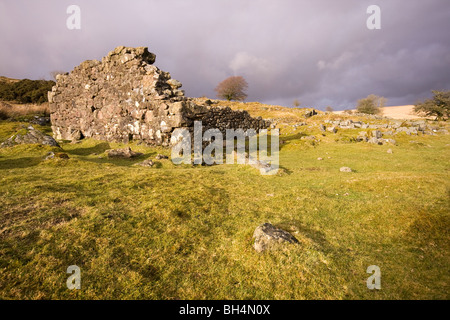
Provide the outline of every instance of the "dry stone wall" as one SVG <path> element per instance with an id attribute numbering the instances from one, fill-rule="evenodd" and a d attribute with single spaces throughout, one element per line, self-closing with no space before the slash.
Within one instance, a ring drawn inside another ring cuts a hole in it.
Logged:
<path id="1" fill-rule="evenodd" d="M 84 61 L 71 72 L 57 76 L 56 84 L 48 95 L 50 106 L 52 129 L 56 140 L 77 140 L 85 138 L 94 138 L 102 140 L 125 142 L 132 140 L 140 140 L 150 144 L 169 146 L 171 134 L 175 128 L 187 128 L 191 130 L 196 120 L 202 121 L 205 128 L 219 128 L 223 133 L 227 129 L 253 129 L 257 130 L 270 127 L 270 123 L 260 118 L 254 119 L 245 111 L 235 111 L 229 108 L 196 103 L 193 99 L 185 97 L 179 81 L 172 79 L 170 73 L 162 71 L 153 65 L 157 57 L 145 47 L 132 48 L 119 46 L 100 61 L 94 60 Z"/>

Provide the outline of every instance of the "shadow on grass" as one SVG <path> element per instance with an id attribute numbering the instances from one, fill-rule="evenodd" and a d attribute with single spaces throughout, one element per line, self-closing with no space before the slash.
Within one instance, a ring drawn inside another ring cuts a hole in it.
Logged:
<path id="1" fill-rule="evenodd" d="M 329 243 L 324 232 L 314 229 L 306 225 L 302 222 L 298 220 L 292 220 L 288 221 L 282 221 L 276 225 L 281 228 L 290 232 L 295 231 L 291 229 L 293 225 L 296 227 L 299 233 L 313 241 L 314 244 L 318 246 L 318 249 L 326 253 L 332 253 L 338 251 L 333 245 Z"/>
<path id="2" fill-rule="evenodd" d="M 137 157 L 128 159 L 126 158 L 109 158 L 105 152 L 107 150 L 112 149 L 108 142 L 102 142 L 90 147 L 75 147 L 75 148 L 64 151 L 70 155 L 80 156 L 83 157 L 79 160 L 99 164 L 109 164 L 119 166 L 124 166 L 128 167 L 145 160 L 157 154 L 156 152 L 150 152 Z"/>
<path id="3" fill-rule="evenodd" d="M 290 142 L 295 140 L 299 140 L 303 137 L 307 136 L 309 135 L 303 132 L 301 132 L 281 138 L 280 139 L 280 144 L 279 142 L 280 149 L 281 149 L 286 146 L 289 145 Z"/>
<path id="4" fill-rule="evenodd" d="M 159 161 L 154 161 L 154 163 L 153 167 L 156 168 L 162 168 L 162 163 Z"/>
<path id="5" fill-rule="evenodd" d="M 4 160 L 0 160 L 0 169 L 10 169 L 25 168 L 32 167 L 37 165 L 42 161 L 42 157 L 23 157 L 25 158 L 20 158 Z"/>
<path id="6" fill-rule="evenodd" d="M 128 159 L 116 158 L 108 158 L 107 155 L 102 155 L 101 157 L 91 158 L 84 158 L 81 160 L 94 163 L 99 164 L 107 164 L 126 167 L 129 167 L 148 159 L 154 156 L 156 156 L 157 152 L 150 152 L 137 157 Z"/>
<path id="7" fill-rule="evenodd" d="M 303 132 L 301 132 L 288 136 L 282 138 L 284 139 L 279 139 L 285 141 L 298 140 L 305 136 L 307 136 L 309 135 Z"/>
<path id="8" fill-rule="evenodd" d="M 281 174 L 291 175 L 293 172 L 293 171 L 283 166 L 279 166 L 279 168 L 281 172 Z"/>
<path id="9" fill-rule="evenodd" d="M 65 151 L 69 154 L 82 156 L 86 156 L 90 155 L 94 153 L 98 153 L 99 154 L 104 152 L 109 149 L 111 149 L 110 144 L 106 142 L 103 142 L 91 147 L 80 148 L 76 148 L 71 150 L 67 150 Z"/>

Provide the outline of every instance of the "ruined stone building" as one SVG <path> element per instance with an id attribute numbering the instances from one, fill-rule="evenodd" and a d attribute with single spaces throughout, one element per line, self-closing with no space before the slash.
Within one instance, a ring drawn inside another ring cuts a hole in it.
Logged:
<path id="1" fill-rule="evenodd" d="M 170 74 L 159 69 L 154 64 L 156 56 L 145 47 L 132 48 L 126 47 L 118 47 L 100 61 L 86 60 L 69 73 L 58 75 L 56 84 L 48 95 L 50 106 L 52 128 L 55 139 L 74 140 L 89 138 L 120 142 L 127 142 L 131 140 L 140 140 L 149 144 L 169 146 L 172 131 L 177 128 L 193 128 L 194 120 L 201 120 L 205 128 L 219 128 L 223 133 L 227 129 L 261 129 L 269 127 L 268 121 L 253 118 L 245 111 L 234 111 L 227 107 L 195 103 L 193 99 L 185 97 L 180 82 L 171 78 Z"/>

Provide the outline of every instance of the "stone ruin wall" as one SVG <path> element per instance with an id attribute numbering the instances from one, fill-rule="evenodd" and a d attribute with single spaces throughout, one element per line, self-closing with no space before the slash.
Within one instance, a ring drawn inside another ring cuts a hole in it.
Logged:
<path id="1" fill-rule="evenodd" d="M 253 129 L 258 130 L 268 128 L 270 123 L 260 118 L 254 119 L 245 111 L 234 111 L 228 107 L 224 107 L 195 103 L 193 99 L 185 97 L 180 82 L 171 78 L 170 74 L 159 69 L 153 65 L 156 56 L 145 47 L 132 48 L 118 47 L 100 61 L 94 60 L 84 61 L 69 74 L 58 75 L 56 84 L 48 95 L 50 106 L 52 129 L 56 140 L 78 140 L 87 138 L 128 143 L 131 140 L 139 140 L 148 144 L 169 146 L 172 131 L 177 128 L 188 128 L 192 133 L 194 121 L 201 120 L 205 130 L 209 128 L 219 128 L 224 134 L 226 129 Z"/>

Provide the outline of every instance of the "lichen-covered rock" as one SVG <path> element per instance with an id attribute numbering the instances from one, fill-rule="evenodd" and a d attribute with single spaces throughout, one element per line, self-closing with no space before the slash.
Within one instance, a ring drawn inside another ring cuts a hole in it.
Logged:
<path id="1" fill-rule="evenodd" d="M 253 118 L 245 111 L 234 111 L 228 107 L 212 106 L 206 103 L 198 104 L 193 99 L 185 97 L 183 91 L 179 89 L 182 85 L 179 81 L 172 79 L 170 73 L 162 71 L 153 65 L 156 56 L 145 47 L 132 48 L 119 46 L 100 61 L 94 60 L 84 61 L 69 74 L 58 75 L 56 84 L 48 94 L 53 134 L 56 139 L 77 140 L 87 137 L 125 143 L 131 140 L 139 140 L 152 144 L 169 146 L 173 129 L 183 127 L 192 128 L 195 120 L 201 120 L 205 129 L 217 127 L 221 130 L 241 128 L 245 130 L 251 128 L 257 130 L 268 127 L 270 123 L 260 119 Z"/>
<path id="2" fill-rule="evenodd" d="M 285 242 L 292 243 L 300 243 L 297 239 L 288 232 L 276 227 L 269 223 L 264 223 L 256 228 L 252 237 L 255 238 L 254 249 L 259 253 L 272 248 L 277 245 Z"/>
<path id="3" fill-rule="evenodd" d="M 38 144 L 51 146 L 56 147 L 60 147 L 58 143 L 50 136 L 46 135 L 38 130 L 37 130 L 32 126 L 28 126 L 23 128 L 16 134 L 12 136 L 1 144 L 0 147 L 10 147 L 21 144 Z"/>

